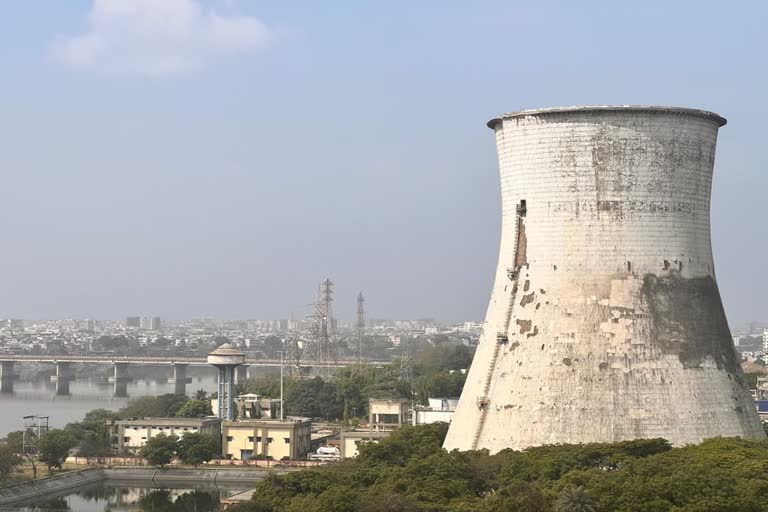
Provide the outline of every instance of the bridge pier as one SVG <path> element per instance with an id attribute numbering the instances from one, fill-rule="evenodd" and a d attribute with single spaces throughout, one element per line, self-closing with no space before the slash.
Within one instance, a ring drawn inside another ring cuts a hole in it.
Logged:
<path id="1" fill-rule="evenodd" d="M 127 373 L 128 363 L 118 362 L 113 362 L 113 376 L 109 378 L 109 382 L 114 383 L 114 397 L 127 397 L 127 383 L 131 380 Z"/>
<path id="2" fill-rule="evenodd" d="M 13 388 L 15 376 L 14 371 L 14 361 L 2 361 L 0 368 L 0 393 L 13 393 Z"/>
<path id="3" fill-rule="evenodd" d="M 56 382 L 56 394 L 65 396 L 70 394 L 70 383 L 74 378 L 71 367 L 71 362 L 67 361 L 59 361 L 55 363 L 56 365 L 56 374 L 51 377 L 52 381 Z"/>
<path id="4" fill-rule="evenodd" d="M 191 378 L 187 377 L 187 371 L 188 363 L 173 363 L 173 377 L 169 379 L 169 383 L 175 383 L 175 388 L 174 392 L 177 394 L 186 394 L 186 384 L 191 382 Z"/>
<path id="5" fill-rule="evenodd" d="M 243 382 L 248 379 L 249 369 L 250 365 L 246 364 L 235 367 L 235 383 L 239 383 Z"/>

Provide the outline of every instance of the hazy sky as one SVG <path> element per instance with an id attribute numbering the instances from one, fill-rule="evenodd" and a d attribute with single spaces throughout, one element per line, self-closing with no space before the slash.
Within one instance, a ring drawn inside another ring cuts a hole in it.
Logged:
<path id="1" fill-rule="evenodd" d="M 768 187 L 766 132 L 768 81 L 765 2 L 587 2 L 435 1 L 57 0 L 8 0 L 0 5 L 0 317 L 66 317 L 119 318 L 129 314 L 157 314 L 170 319 L 206 315 L 234 318 L 302 317 L 319 281 L 328 276 L 337 283 L 336 309 L 341 318 L 352 318 L 357 291 L 365 292 L 371 317 L 483 318 L 496 261 L 499 230 L 499 190 L 493 134 L 484 123 L 497 113 L 524 108 L 579 104 L 665 104 L 711 109 L 730 120 L 720 135 L 713 202 L 713 235 L 718 277 L 731 323 L 768 317 L 767 215 Z"/>

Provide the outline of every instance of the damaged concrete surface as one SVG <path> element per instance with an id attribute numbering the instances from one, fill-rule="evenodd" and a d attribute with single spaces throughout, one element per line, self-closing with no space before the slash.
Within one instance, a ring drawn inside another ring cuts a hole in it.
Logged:
<path id="1" fill-rule="evenodd" d="M 678 445 L 716 436 L 764 437 L 733 346 L 714 275 L 709 228 L 709 206 L 717 130 L 725 121 L 711 113 L 668 108 L 599 107 L 513 114 L 495 121 L 502 190 L 502 237 L 497 274 L 481 340 L 444 446 L 449 449 L 487 448 L 492 452 L 538 445 L 662 437 Z M 505 332 L 508 344 L 497 343 L 498 332 Z"/>

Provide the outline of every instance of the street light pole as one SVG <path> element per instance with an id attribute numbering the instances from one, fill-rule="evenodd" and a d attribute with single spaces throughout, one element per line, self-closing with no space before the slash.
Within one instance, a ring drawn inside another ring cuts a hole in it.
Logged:
<path id="1" fill-rule="evenodd" d="M 283 421 L 284 419 L 284 406 L 283 408 L 284 400 L 284 391 L 283 378 L 284 374 L 283 369 L 283 364 L 284 350 L 280 352 L 280 420 Z M 284 348 L 284 341 L 283 343 L 283 350 Z"/>

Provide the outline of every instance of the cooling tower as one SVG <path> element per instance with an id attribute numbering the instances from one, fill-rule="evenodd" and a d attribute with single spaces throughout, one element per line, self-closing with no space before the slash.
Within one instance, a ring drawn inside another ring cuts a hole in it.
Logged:
<path id="1" fill-rule="evenodd" d="M 601 106 L 541 109 L 506 114 L 487 123 L 495 131 L 500 168 L 502 201 L 502 233 L 498 267 L 482 336 L 445 443 L 446 449 L 516 449 L 545 444 L 599 442 L 661 437 L 678 446 L 716 436 L 765 437 L 731 339 L 716 281 L 710 237 L 710 198 L 717 133 L 726 120 L 708 111 L 662 107 Z"/>

